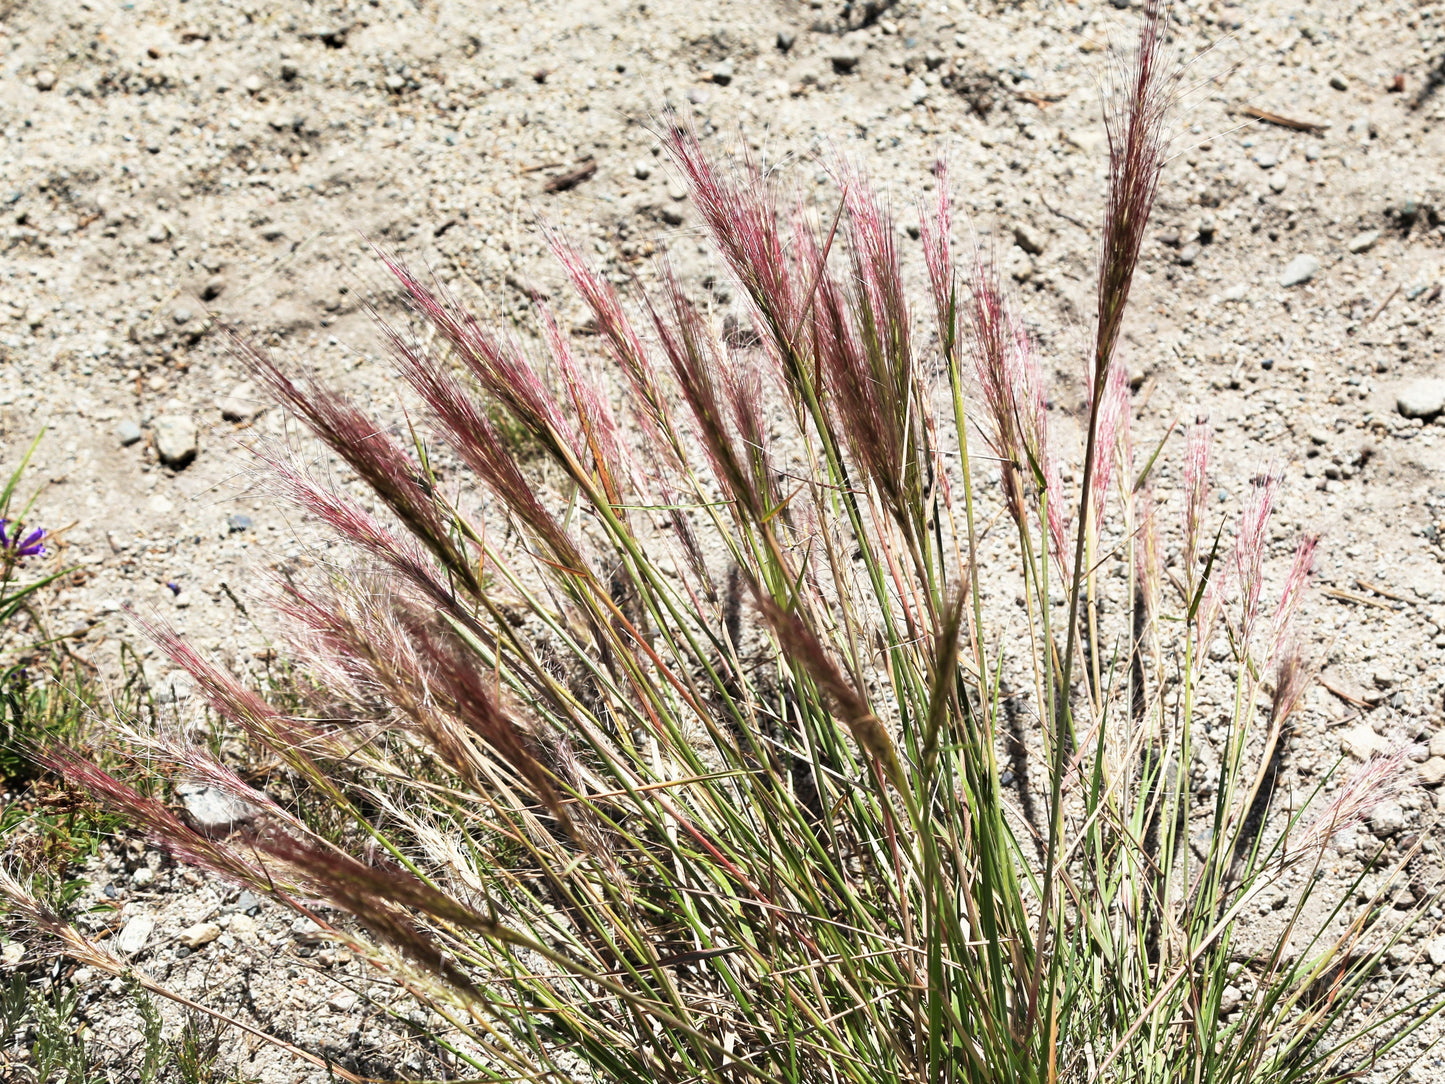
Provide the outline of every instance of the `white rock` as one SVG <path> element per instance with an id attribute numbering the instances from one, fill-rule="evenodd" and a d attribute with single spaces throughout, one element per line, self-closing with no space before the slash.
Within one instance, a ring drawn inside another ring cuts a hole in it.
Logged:
<path id="1" fill-rule="evenodd" d="M 1423 378 L 1412 381 L 1397 393 L 1397 409 L 1400 414 L 1408 418 L 1427 418 L 1435 416 L 1445 410 L 1445 379 L 1435 378 Z"/>
<path id="2" fill-rule="evenodd" d="M 155 880 L 155 872 L 148 867 L 141 867 L 135 871 L 131 878 L 131 882 L 134 887 L 141 888 L 151 885 Z"/>
<path id="3" fill-rule="evenodd" d="M 244 914 L 232 914 L 230 920 L 228 928 L 231 934 L 242 939 L 254 936 L 258 928 L 257 920 L 251 916 Z"/>
<path id="4" fill-rule="evenodd" d="M 219 926 L 214 922 L 207 921 L 196 924 L 181 932 L 177 938 L 179 943 L 189 949 L 194 950 L 215 940 L 220 936 L 221 931 Z"/>
<path id="5" fill-rule="evenodd" d="M 1440 935 L 1427 942 L 1425 949 L 1429 959 L 1434 966 L 1445 966 L 1445 935 Z"/>
<path id="6" fill-rule="evenodd" d="M 1248 285 L 1244 283 L 1240 283 L 1230 287 L 1223 291 L 1220 298 L 1225 301 L 1236 302 L 1244 300 L 1248 295 L 1249 290 Z"/>
<path id="7" fill-rule="evenodd" d="M 1440 730 L 1433 734 L 1430 739 L 1428 748 L 1431 757 L 1445 757 L 1445 730 Z"/>
<path id="8" fill-rule="evenodd" d="M 329 997 L 327 1005 L 333 1012 L 342 1013 L 349 1012 L 358 1002 L 357 995 L 349 991 L 341 991 Z"/>
<path id="9" fill-rule="evenodd" d="M 155 926 L 155 919 L 149 914 L 138 914 L 129 919 L 115 940 L 114 947 L 121 955 L 130 956 L 136 954 L 145 946 Z"/>
<path id="10" fill-rule="evenodd" d="M 152 422 L 153 437 L 157 454 L 163 463 L 176 469 L 181 469 L 193 460 L 198 450 L 198 430 L 195 422 L 188 416 L 172 414 L 158 415 Z"/>
<path id="11" fill-rule="evenodd" d="M 1279 281 L 1283 287 L 1289 287 L 1306 283 L 1313 279 L 1320 269 L 1321 265 L 1317 257 L 1307 254 L 1302 254 L 1293 258 L 1286 266 Z"/>
<path id="12" fill-rule="evenodd" d="M 15 967 L 20 963 L 25 954 L 25 946 L 17 941 L 10 941 L 0 948 L 0 966 L 9 967 Z"/>

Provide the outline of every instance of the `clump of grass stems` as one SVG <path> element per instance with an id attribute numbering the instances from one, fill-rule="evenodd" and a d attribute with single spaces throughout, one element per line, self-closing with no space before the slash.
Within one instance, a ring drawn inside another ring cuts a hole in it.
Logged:
<path id="1" fill-rule="evenodd" d="M 986 256 L 957 263 L 944 165 L 933 206 L 921 208 L 934 337 L 909 309 L 892 219 L 863 177 L 840 165 L 838 212 L 817 219 L 751 164 L 712 161 L 686 125 L 664 117 L 664 141 L 745 304 L 757 337 L 728 336 L 663 261 L 658 286 L 625 299 L 558 234 L 548 239 L 594 323 L 601 349 L 587 358 L 549 310 L 538 313 L 550 368 L 384 254 L 431 338 L 386 328 L 397 369 L 426 406 L 436 442 L 405 444 L 339 394 L 238 341 L 251 368 L 389 510 L 383 519 L 278 453 L 264 467 L 279 488 L 351 545 L 355 563 L 277 587 L 277 605 L 311 674 L 338 702 L 324 719 L 283 714 L 159 626 L 151 631 L 218 711 L 356 824 L 354 846 L 326 840 L 205 753 L 161 734 L 150 743 L 176 767 L 251 804 L 257 815 L 229 838 L 204 837 L 168 807 L 60 748 L 44 762 L 112 802 L 176 856 L 324 920 L 319 904 L 353 915 L 364 933 L 334 932 L 448 1021 L 439 1039 L 469 1074 L 485 1080 L 682 1081 L 1318 1081 L 1347 1079 L 1438 1007 L 1438 999 L 1358 1018 L 1359 995 L 1399 932 L 1333 912 L 1307 922 L 1303 898 L 1267 936 L 1243 936 L 1260 893 L 1302 874 L 1306 896 L 1330 839 L 1399 783 L 1399 761 L 1373 763 L 1300 812 L 1277 815 L 1272 803 L 1309 670 L 1292 631 L 1316 543 L 1305 538 L 1271 606 L 1265 555 L 1278 472 L 1261 472 L 1229 537 L 1208 515 L 1208 425 L 1189 428 L 1183 493 L 1152 493 L 1153 453 L 1134 457 L 1127 384 L 1116 351 L 1165 154 L 1172 76 L 1160 9 L 1151 3 L 1109 115 L 1110 183 L 1100 254 L 1097 333 L 1082 370 L 1085 448 L 1068 487 L 1035 345 Z M 558 484 L 541 486 L 497 432 L 497 409 L 540 450 Z M 74 952 L 100 953 L 9 881 L 11 897 Z M 1218 748 L 1218 783 L 1201 782 L 1204 743 Z M 1022 620 L 1001 579 L 1016 565 Z M 1204 698 L 1224 726 L 1204 734 Z"/>

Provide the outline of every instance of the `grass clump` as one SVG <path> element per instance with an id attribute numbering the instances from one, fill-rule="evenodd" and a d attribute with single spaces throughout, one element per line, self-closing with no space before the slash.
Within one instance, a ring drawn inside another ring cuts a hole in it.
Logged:
<path id="1" fill-rule="evenodd" d="M 1208 424 L 1190 427 L 1183 485 L 1172 494 L 1150 488 L 1158 448 L 1134 457 L 1127 381 L 1115 352 L 1164 157 L 1173 82 L 1153 5 L 1110 112 L 1111 177 L 1101 241 L 1096 334 L 1082 369 L 1084 456 L 1066 473 L 1033 340 L 986 258 L 956 262 L 945 167 L 921 233 L 933 311 L 932 338 L 909 309 L 893 223 L 862 177 L 840 165 L 838 210 L 817 221 L 750 164 L 719 165 L 670 117 L 664 140 L 745 303 L 754 335 L 728 335 L 664 263 L 658 288 L 627 302 L 558 235 L 550 241 L 599 333 L 604 357 L 583 359 L 553 313 L 539 310 L 556 390 L 515 340 L 484 328 L 447 295 L 387 260 L 442 351 L 387 329 L 398 369 L 430 411 L 436 446 L 411 450 L 333 390 L 295 376 L 244 343 L 252 369 L 367 485 L 389 512 L 384 520 L 277 454 L 264 468 L 290 496 L 352 546 L 356 563 L 278 587 L 277 605 L 311 676 L 335 701 L 313 717 L 278 710 L 160 627 L 154 635 L 220 714 L 270 751 L 352 830 L 324 836 L 201 750 L 158 735 L 153 748 L 181 770 L 246 802 L 255 815 L 225 839 L 199 834 L 169 808 L 59 747 L 43 761 L 111 802 L 175 855 L 314 916 L 318 899 L 360 922 L 329 933 L 406 985 L 446 1022 L 436 1036 L 457 1071 L 485 1080 L 859 1082 L 1324 1081 L 1349 1079 L 1438 1007 L 1438 997 L 1357 1020 L 1358 997 L 1398 932 L 1304 906 L 1330 840 L 1399 781 L 1398 762 L 1372 764 L 1294 814 L 1274 809 L 1294 719 L 1311 673 L 1293 632 L 1316 543 L 1304 537 L 1276 590 L 1265 556 L 1278 473 L 1259 474 L 1230 530 L 1210 518 Z M 93 966 L 123 966 L 11 885 L 17 904 Z M 545 454 L 561 488 L 535 485 L 494 421 L 498 409 Z M 1305 882 L 1297 905 L 1263 935 L 1245 924 L 1261 897 L 1294 877 Z M 620 409 L 596 365 L 608 365 L 624 391 Z"/>

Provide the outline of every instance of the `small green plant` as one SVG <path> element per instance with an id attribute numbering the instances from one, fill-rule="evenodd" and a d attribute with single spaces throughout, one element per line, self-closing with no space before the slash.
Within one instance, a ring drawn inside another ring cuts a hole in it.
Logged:
<path id="1" fill-rule="evenodd" d="M 83 1084 L 104 1080 L 103 1075 L 93 1072 L 84 1037 L 74 1021 L 80 991 L 73 989 L 63 992 L 57 987 L 51 996 L 32 992 L 28 1001 L 31 1036 L 27 1069 L 35 1084 Z"/>
<path id="2" fill-rule="evenodd" d="M 585 360 L 550 310 L 538 316 L 556 387 L 513 337 L 486 329 L 441 291 L 387 260 L 434 337 L 420 343 L 388 328 L 397 369 L 430 411 L 436 446 L 409 448 L 333 389 L 303 381 L 245 342 L 236 345 L 255 373 L 375 494 L 386 519 L 278 455 L 263 460 L 270 479 L 353 547 L 355 561 L 280 587 L 277 606 L 327 710 L 280 710 L 160 626 L 152 634 L 219 713 L 286 766 L 328 816 L 302 818 L 198 748 L 155 736 L 166 763 L 248 804 L 247 822 L 226 839 L 195 832 L 168 807 L 64 748 L 40 760 L 110 803 L 176 856 L 316 917 L 314 899 L 356 919 L 327 930 L 445 1019 L 444 1048 L 482 1080 L 850 1084 L 1311 1084 L 1352 1079 L 1441 1007 L 1441 992 L 1354 1017 L 1400 925 L 1306 907 L 1329 840 L 1401 782 L 1398 759 L 1323 781 L 1310 804 L 1287 811 L 1276 800 L 1309 667 L 1294 632 L 1316 542 L 1306 535 L 1278 574 L 1266 559 L 1279 472 L 1261 470 L 1230 523 L 1212 519 L 1208 422 L 1189 425 L 1182 485 L 1153 488 L 1163 444 L 1135 458 L 1127 377 L 1116 352 L 1161 170 L 1174 85 L 1161 9 L 1152 1 L 1107 118 L 1111 154 L 1092 341 L 1079 370 L 1083 456 L 1065 472 L 1036 345 L 987 257 L 956 258 L 945 163 L 920 229 L 933 326 L 910 311 L 895 225 L 862 176 L 838 165 L 839 205 L 817 216 L 750 163 L 716 164 L 686 125 L 666 116 L 662 138 L 747 306 L 752 335 L 729 334 L 668 269 L 630 304 L 560 236 L 548 239 L 596 326 L 603 357 Z M 9 880 L 0 883 L 19 908 L 94 966 L 123 968 Z M 539 484 L 491 419 L 498 407 L 531 436 L 563 485 Z M 1296 903 L 1271 927 L 1248 922 L 1264 894 L 1291 887 Z M 608 364 L 624 391 L 621 405 L 593 366 Z"/>

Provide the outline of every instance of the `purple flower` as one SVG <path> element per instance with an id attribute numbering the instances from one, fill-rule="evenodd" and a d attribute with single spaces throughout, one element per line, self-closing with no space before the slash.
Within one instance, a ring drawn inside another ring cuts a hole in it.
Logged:
<path id="1" fill-rule="evenodd" d="M 13 533 L 6 530 L 10 521 L 0 518 L 0 551 L 13 559 L 44 555 L 45 551 L 43 540 L 47 532 L 43 529 L 37 528 L 22 537 L 23 525 L 17 525 Z"/>

